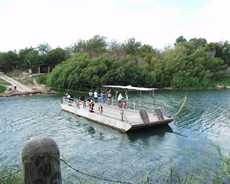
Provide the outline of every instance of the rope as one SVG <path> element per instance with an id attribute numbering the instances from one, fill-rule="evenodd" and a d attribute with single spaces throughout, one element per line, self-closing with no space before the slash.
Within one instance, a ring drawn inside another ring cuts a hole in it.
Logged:
<path id="1" fill-rule="evenodd" d="M 74 171 L 82 175 L 83 175 L 99 180 L 108 182 L 113 183 L 128 184 L 134 184 L 134 183 L 126 181 L 116 180 L 111 179 L 107 178 L 94 175 L 88 173 L 75 168 L 69 163 L 63 159 L 61 157 L 59 160 L 61 161 L 68 167 Z M 20 172 L 21 172 L 21 169 L 17 169 L 16 171 L 4 176 L 0 177 L 0 181 L 4 181 L 4 179 L 10 177 L 14 176 Z M 52 158 L 56 159 L 58 158 L 53 157 Z"/>
<path id="2" fill-rule="evenodd" d="M 63 162 L 63 163 L 74 171 L 83 175 L 99 180 L 108 182 L 113 183 L 128 184 L 133 184 L 133 183 L 125 181 L 115 180 L 110 179 L 94 175 L 81 171 L 71 166 L 72 165 L 63 159 L 61 159 L 59 160 Z"/>
<path id="3" fill-rule="evenodd" d="M 183 102 L 180 107 L 176 114 L 173 116 L 175 117 L 179 115 L 184 107 L 187 101 L 187 96 L 185 96 Z"/>

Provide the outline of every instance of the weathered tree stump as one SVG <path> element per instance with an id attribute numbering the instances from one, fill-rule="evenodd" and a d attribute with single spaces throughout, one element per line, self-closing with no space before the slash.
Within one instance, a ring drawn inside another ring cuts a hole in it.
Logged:
<path id="1" fill-rule="evenodd" d="M 54 140 L 53 140 L 49 138 L 38 138 L 40 139 L 35 139 L 26 144 L 22 152 L 22 157 L 24 176 L 24 184 L 60 184 L 62 183 L 61 178 L 60 159 L 59 161 L 60 155 L 60 153 L 57 145 Z"/>

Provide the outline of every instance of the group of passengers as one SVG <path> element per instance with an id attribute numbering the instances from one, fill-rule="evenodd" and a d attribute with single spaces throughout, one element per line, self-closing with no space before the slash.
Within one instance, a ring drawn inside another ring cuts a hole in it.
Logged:
<path id="1" fill-rule="evenodd" d="M 86 96 L 80 96 L 79 100 L 77 101 L 76 102 L 76 106 L 79 108 L 83 107 L 84 108 L 89 107 L 89 112 L 94 112 L 94 109 L 95 103 L 99 103 L 98 108 L 98 110 L 101 114 L 103 111 L 103 103 L 112 104 L 112 95 L 110 90 L 106 92 L 104 91 L 99 92 L 99 94 L 95 89 L 94 93 L 91 89 L 88 94 L 88 96 L 87 101 L 85 97 Z M 116 95 L 114 96 L 117 96 L 118 106 L 121 108 L 127 108 L 128 106 L 128 97 L 126 92 L 124 97 L 121 93 L 116 92 Z M 64 97 L 64 100 L 67 100 L 68 103 L 74 102 L 74 98 L 69 94 L 67 92 Z"/>
<path id="2" fill-rule="evenodd" d="M 106 103 L 110 104 L 112 99 L 112 95 L 110 91 L 107 92 L 101 91 L 99 94 L 95 89 L 94 93 L 91 89 L 88 94 L 89 95 L 89 99 L 93 99 L 95 103 L 96 102 L 102 103 Z"/>
<path id="3" fill-rule="evenodd" d="M 74 100 L 73 95 L 72 97 L 69 93 L 65 93 L 64 97 L 62 98 L 65 100 L 70 103 L 71 102 L 75 101 Z"/>
<path id="4" fill-rule="evenodd" d="M 102 103 L 106 103 L 111 104 L 112 96 L 111 92 L 109 91 L 107 92 L 101 91 L 99 94 L 95 89 L 94 93 L 91 89 L 88 94 L 89 96 L 88 100 L 86 101 L 88 101 L 89 109 L 90 112 L 94 112 L 94 103 L 99 103 L 98 107 L 98 111 L 101 113 L 103 113 L 103 107 Z"/>

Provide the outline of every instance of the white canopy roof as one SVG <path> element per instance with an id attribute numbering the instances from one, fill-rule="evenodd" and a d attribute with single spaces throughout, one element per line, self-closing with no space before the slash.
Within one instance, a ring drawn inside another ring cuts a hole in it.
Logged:
<path id="1" fill-rule="evenodd" d="M 158 89 L 156 88 L 150 88 L 138 87 L 134 87 L 130 85 L 126 86 L 114 85 L 104 85 L 101 87 L 108 88 L 123 89 L 131 90 L 142 91 L 152 91 Z"/>

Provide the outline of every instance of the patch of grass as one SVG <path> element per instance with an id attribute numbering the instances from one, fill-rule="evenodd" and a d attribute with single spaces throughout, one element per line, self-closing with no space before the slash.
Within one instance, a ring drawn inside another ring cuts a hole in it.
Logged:
<path id="1" fill-rule="evenodd" d="M 35 77 L 35 78 L 39 84 L 46 84 L 47 82 L 47 75 L 42 75 Z"/>
<path id="2" fill-rule="evenodd" d="M 12 171 L 11 169 L 11 171 L 7 170 L 3 170 L 1 171 L 0 172 L 0 183 L 3 184 L 24 184 L 23 179 L 21 172 Z"/>
<path id="3" fill-rule="evenodd" d="M 1 93 L 5 92 L 7 88 L 3 85 L 1 83 L 0 86 L 0 93 Z"/>

